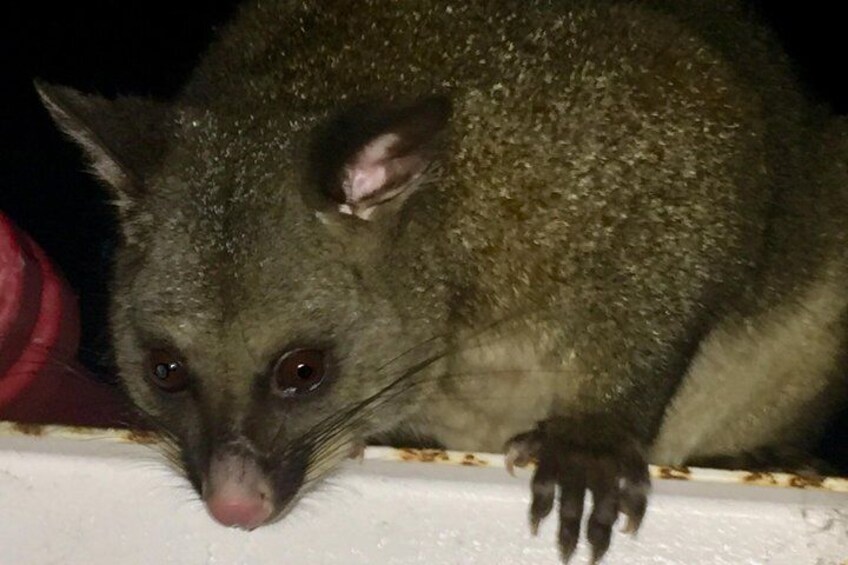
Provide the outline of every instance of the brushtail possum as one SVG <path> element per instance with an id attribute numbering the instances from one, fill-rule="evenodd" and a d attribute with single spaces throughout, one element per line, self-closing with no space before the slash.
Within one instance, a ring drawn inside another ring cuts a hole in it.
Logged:
<path id="1" fill-rule="evenodd" d="M 648 461 L 671 464 L 738 456 L 777 446 L 803 450 L 847 386 L 843 374 L 846 310 L 846 129 L 805 98 L 779 46 L 739 3 L 697 1 L 515 1 L 249 1 L 208 50 L 176 98 L 168 103 L 130 96 L 111 100 L 44 83 L 35 85 L 55 121 L 86 151 L 96 175 L 108 186 L 120 220 L 122 241 L 114 266 L 111 330 L 126 392 L 180 453 L 182 466 L 216 521 L 250 530 L 276 520 L 365 441 L 389 437 L 424 438 L 450 449 L 506 451 L 509 466 L 538 461 L 532 481 L 531 528 L 558 506 L 558 544 L 566 561 L 579 541 L 586 490 L 593 495 L 585 532 L 597 560 L 608 550 L 613 523 L 623 514 L 630 532 L 640 527 L 649 491 Z"/>

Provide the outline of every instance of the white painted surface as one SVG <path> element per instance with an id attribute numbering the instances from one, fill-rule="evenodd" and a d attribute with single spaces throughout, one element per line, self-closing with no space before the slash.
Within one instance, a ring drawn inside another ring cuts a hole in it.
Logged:
<path id="1" fill-rule="evenodd" d="M 216 526 L 185 482 L 166 467 L 152 448 L 113 440 L 0 434 L 0 565 L 53 564 L 346 564 L 557 564 L 554 519 L 546 521 L 537 539 L 530 536 L 525 522 L 529 497 L 526 471 L 518 479 L 509 477 L 494 458 L 489 468 L 388 461 L 388 450 L 370 450 L 363 464 L 352 462 L 319 491 L 310 495 L 285 521 L 248 533 Z M 818 490 L 762 487 L 714 482 L 659 480 L 638 540 L 618 534 L 605 564 L 728 564 L 842 565 L 848 562 L 848 494 Z M 586 547 L 581 547 L 573 563 L 586 563 Z"/>

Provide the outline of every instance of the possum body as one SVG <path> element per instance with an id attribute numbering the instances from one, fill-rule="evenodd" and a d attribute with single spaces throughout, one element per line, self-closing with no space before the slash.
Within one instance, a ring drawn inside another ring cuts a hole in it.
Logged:
<path id="1" fill-rule="evenodd" d="M 177 97 L 167 103 L 132 97 L 109 100 L 42 83 L 38 90 L 60 126 L 87 150 L 95 173 L 111 188 L 123 239 L 115 264 L 111 323 L 117 361 L 130 398 L 178 449 L 184 469 L 217 521 L 250 529 L 280 518 L 309 489 L 369 440 L 401 437 L 463 450 L 507 451 L 510 466 L 537 459 L 530 524 L 536 527 L 560 493 L 560 548 L 567 559 L 579 538 L 584 490 L 596 496 L 586 531 L 596 559 L 605 553 L 619 512 L 635 531 L 646 509 L 647 461 L 678 464 L 780 445 L 803 451 L 845 387 L 845 147 L 841 128 L 827 134 L 829 116 L 806 100 L 770 34 L 734 2 L 361 0 L 248 2 L 203 58 Z"/>

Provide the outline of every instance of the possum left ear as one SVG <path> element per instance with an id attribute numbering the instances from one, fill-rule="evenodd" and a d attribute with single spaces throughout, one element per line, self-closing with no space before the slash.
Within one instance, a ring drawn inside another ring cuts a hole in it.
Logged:
<path id="1" fill-rule="evenodd" d="M 319 136 L 313 148 L 312 159 L 312 170 L 323 196 L 331 202 L 337 213 L 369 221 L 398 210 L 404 201 L 420 187 L 423 179 L 437 157 L 450 116 L 451 107 L 447 97 L 432 96 L 402 107 L 361 106 L 348 110 L 331 121 Z"/>
<path id="2" fill-rule="evenodd" d="M 138 97 L 126 97 L 110 100 L 96 95 L 84 94 L 68 87 L 52 85 L 36 79 L 34 86 L 43 103 L 59 127 L 84 150 L 91 163 L 93 172 L 111 191 L 115 202 L 121 210 L 129 210 L 146 189 L 144 179 L 160 160 L 165 148 L 165 126 L 169 110 L 164 104 Z"/>

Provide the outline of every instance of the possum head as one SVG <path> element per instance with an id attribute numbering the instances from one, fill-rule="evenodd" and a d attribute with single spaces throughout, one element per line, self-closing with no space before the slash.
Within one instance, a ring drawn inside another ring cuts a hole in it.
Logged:
<path id="1" fill-rule="evenodd" d="M 168 106 L 132 97 L 110 101 L 39 82 L 38 93 L 61 128 L 84 148 L 98 177 L 111 189 L 124 239 L 115 261 L 111 323 L 116 356 L 127 393 L 177 450 L 179 463 L 220 523 L 251 529 L 281 516 L 301 494 L 356 449 L 369 434 L 387 430 L 411 411 L 427 388 L 423 375 L 433 369 L 445 306 L 435 290 L 413 308 L 406 296 L 429 286 L 425 265 L 420 272 L 396 272 L 396 242 L 411 230 L 404 201 L 424 185 L 441 158 L 440 146 L 449 120 L 449 105 L 443 97 L 431 97 L 400 105 L 365 104 L 334 114 L 327 112 L 312 117 L 233 115 L 207 108 Z"/>

